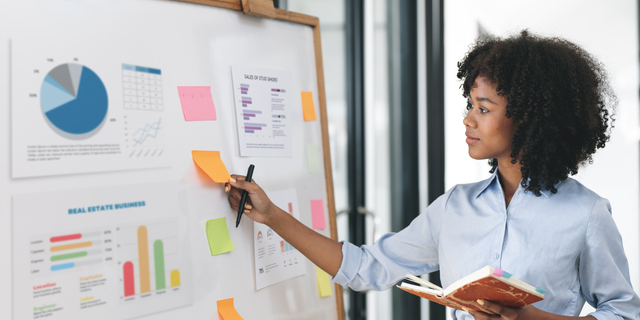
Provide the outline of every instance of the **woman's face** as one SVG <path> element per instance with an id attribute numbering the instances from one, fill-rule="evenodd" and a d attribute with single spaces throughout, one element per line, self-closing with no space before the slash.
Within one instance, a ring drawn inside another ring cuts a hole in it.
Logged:
<path id="1" fill-rule="evenodd" d="M 511 146 L 514 130 L 512 119 L 506 117 L 506 113 L 507 99 L 496 92 L 497 85 L 490 82 L 487 78 L 481 77 L 477 77 L 474 86 L 470 92 L 469 102 L 472 106 L 463 120 L 466 130 L 466 142 L 469 147 L 469 154 L 472 159 L 485 159 L 496 158 L 503 161 L 510 161 Z"/>

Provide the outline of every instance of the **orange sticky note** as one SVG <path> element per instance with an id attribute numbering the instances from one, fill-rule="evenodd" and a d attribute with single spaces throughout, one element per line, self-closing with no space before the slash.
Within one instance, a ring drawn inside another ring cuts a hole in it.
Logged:
<path id="1" fill-rule="evenodd" d="M 237 312 L 234 306 L 234 298 L 228 298 L 230 299 L 221 300 L 217 301 L 217 307 L 219 315 L 225 320 L 243 320 L 243 319 Z"/>
<path id="2" fill-rule="evenodd" d="M 312 121 L 316 120 L 316 115 L 313 100 L 312 92 L 310 91 L 302 91 L 301 94 L 302 100 L 303 116 L 305 121 Z"/>
<path id="3" fill-rule="evenodd" d="M 215 182 L 221 183 L 228 182 L 230 178 L 230 175 L 220 157 L 220 151 L 204 151 L 192 150 L 192 157 L 195 163 Z"/>

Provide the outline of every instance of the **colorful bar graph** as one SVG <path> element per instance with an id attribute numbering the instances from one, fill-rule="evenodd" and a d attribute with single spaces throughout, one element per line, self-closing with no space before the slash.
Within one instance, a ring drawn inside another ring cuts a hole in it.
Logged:
<path id="1" fill-rule="evenodd" d="M 170 274 L 170 277 L 171 287 L 175 287 L 180 286 L 181 282 L 180 281 L 180 272 L 177 270 L 172 270 Z"/>
<path id="2" fill-rule="evenodd" d="M 156 240 L 154 243 L 154 260 L 156 284 L 156 290 L 166 289 L 165 277 L 164 254 L 163 244 L 162 240 Z"/>
<path id="3" fill-rule="evenodd" d="M 142 294 L 150 292 L 150 271 L 149 262 L 148 239 L 148 235 L 146 226 L 140 226 L 137 231 L 138 235 L 138 247 L 139 265 L 140 293 Z"/>
<path id="4" fill-rule="evenodd" d="M 79 234 L 75 234 L 60 236 L 52 237 L 50 238 L 50 242 L 53 243 L 57 242 L 73 240 L 80 239 L 82 236 L 82 234 L 78 233 Z"/>
<path id="5" fill-rule="evenodd" d="M 285 251 L 285 242 L 283 241 L 281 241 L 281 252 L 284 253 Z"/>
<path id="6" fill-rule="evenodd" d="M 242 100 L 242 103 L 245 104 L 251 104 L 253 103 L 249 100 Z"/>
<path id="7" fill-rule="evenodd" d="M 133 263 L 129 261 L 123 265 L 123 272 L 124 278 L 123 276 L 124 288 L 124 296 L 126 297 L 131 296 L 135 294 L 134 271 Z"/>
<path id="8" fill-rule="evenodd" d="M 85 242 L 81 242 L 72 244 L 56 246 L 51 247 L 50 250 L 51 252 L 55 252 L 81 248 L 93 246 L 91 241 L 87 241 Z"/>
<path id="9" fill-rule="evenodd" d="M 256 115 L 252 113 L 243 113 L 243 116 L 246 117 L 255 117 Z"/>
<path id="10" fill-rule="evenodd" d="M 260 127 L 252 127 L 246 126 L 245 129 L 248 130 L 262 130 L 262 128 Z"/>

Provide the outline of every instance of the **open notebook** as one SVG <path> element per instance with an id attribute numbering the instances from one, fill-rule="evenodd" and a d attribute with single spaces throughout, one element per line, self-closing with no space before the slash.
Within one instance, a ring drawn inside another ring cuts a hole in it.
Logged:
<path id="1" fill-rule="evenodd" d="M 475 302 L 479 299 L 487 300 L 507 307 L 522 307 L 543 300 L 545 291 L 538 287 L 534 287 L 513 277 L 509 273 L 497 268 L 487 266 L 453 283 L 445 289 L 413 275 L 407 274 L 407 279 L 419 284 L 419 286 L 403 282 L 398 288 L 421 297 L 452 308 L 463 310 L 463 307 L 472 310 L 482 311 L 490 314 L 494 313 Z"/>

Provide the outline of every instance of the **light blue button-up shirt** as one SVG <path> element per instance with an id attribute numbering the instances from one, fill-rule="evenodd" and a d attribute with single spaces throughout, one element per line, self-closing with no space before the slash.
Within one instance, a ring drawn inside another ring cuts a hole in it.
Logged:
<path id="1" fill-rule="evenodd" d="M 640 319 L 640 299 L 631 287 L 628 262 L 623 250 L 622 239 L 612 218 L 609 202 L 570 177 L 557 185 L 556 195 L 544 189 L 540 198 L 518 187 L 507 209 L 497 170 L 489 179 L 476 183 L 455 186 L 437 199 L 404 230 L 384 235 L 372 246 L 357 247 L 349 243 L 342 244 L 343 262 L 333 281 L 356 290 L 382 290 L 392 286 L 404 278 L 406 273 L 420 275 L 440 270 L 441 281 L 445 288 L 454 282 L 487 265 L 505 270 L 517 278 L 547 291 L 544 300 L 534 304 L 537 308 L 556 314 L 578 317 L 585 301 L 597 309 L 591 315 L 598 319 Z M 454 319 L 473 320 L 472 316 L 460 310 L 453 310 Z"/>

